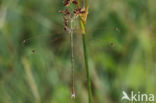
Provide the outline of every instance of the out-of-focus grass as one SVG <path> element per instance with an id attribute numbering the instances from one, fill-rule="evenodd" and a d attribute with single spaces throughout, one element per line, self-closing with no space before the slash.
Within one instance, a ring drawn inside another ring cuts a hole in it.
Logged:
<path id="1" fill-rule="evenodd" d="M 80 103 L 87 103 L 87 91 L 84 65 L 81 38 L 78 32 L 74 34 L 74 50 L 76 58 L 75 73 L 76 99 L 71 101 L 71 70 L 69 36 L 63 30 L 63 23 L 61 14 L 57 11 L 63 9 L 62 2 L 61 0 L 1 0 L 0 3 L 0 103 L 35 103 L 37 97 L 39 99 L 41 103 L 73 103 L 71 102 Z M 156 8 L 154 0 L 117 0 L 119 1 L 111 0 L 93 0 L 89 2 L 89 14 L 87 24 L 87 39 L 89 55 L 89 65 L 91 69 L 91 78 L 93 90 L 93 103 L 121 103 L 122 89 L 130 93 L 131 90 L 135 91 L 139 91 L 143 93 L 152 93 L 156 95 L 156 80 L 155 82 L 156 74 L 156 31 Z M 22 62 L 22 57 L 26 58 L 27 63 L 30 67 L 30 71 L 26 72 L 25 67 Z M 36 98 L 34 94 L 31 84 L 34 84 L 38 95 Z M 28 40 L 24 44 L 23 40 Z M 35 53 L 31 52 L 35 49 Z M 29 81 L 34 81 L 33 83 Z"/>

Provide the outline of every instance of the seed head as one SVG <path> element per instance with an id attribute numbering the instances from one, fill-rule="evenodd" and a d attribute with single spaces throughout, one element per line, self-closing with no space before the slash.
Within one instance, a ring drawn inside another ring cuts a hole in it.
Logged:
<path id="1" fill-rule="evenodd" d="M 88 14 L 88 8 L 82 8 L 80 12 L 80 16 L 84 23 L 86 23 L 86 21 Z"/>
<path id="2" fill-rule="evenodd" d="M 77 0 L 73 0 L 72 3 L 76 5 L 78 4 L 78 1 Z"/>
<path id="3" fill-rule="evenodd" d="M 64 0 L 64 6 L 69 6 L 70 2 L 70 0 Z"/>
<path id="4" fill-rule="evenodd" d="M 69 15 L 71 13 L 67 10 L 69 9 L 65 9 L 64 13 L 65 15 Z"/>

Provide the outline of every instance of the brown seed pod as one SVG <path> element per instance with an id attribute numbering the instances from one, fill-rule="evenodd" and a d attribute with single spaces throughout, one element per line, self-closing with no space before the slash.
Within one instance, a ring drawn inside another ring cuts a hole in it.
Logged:
<path id="1" fill-rule="evenodd" d="M 73 0 L 72 3 L 76 5 L 78 4 L 78 1 L 77 0 Z"/>
<path id="2" fill-rule="evenodd" d="M 64 0 L 64 6 L 68 6 L 70 4 L 70 0 Z"/>
<path id="3" fill-rule="evenodd" d="M 65 15 L 69 15 L 71 13 L 67 10 L 69 9 L 65 9 L 64 13 Z"/>

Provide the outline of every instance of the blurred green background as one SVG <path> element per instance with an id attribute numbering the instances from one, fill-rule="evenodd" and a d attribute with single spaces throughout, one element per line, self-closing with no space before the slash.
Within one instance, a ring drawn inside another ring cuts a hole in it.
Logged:
<path id="1" fill-rule="evenodd" d="M 80 31 L 79 27 L 75 28 L 74 39 L 75 70 L 75 88 L 76 96 L 75 100 L 71 99 L 71 71 L 70 46 L 69 35 L 63 30 L 63 19 L 62 15 L 58 13 L 59 10 L 63 10 L 63 0 L 0 0 L 0 103 L 87 103 L 88 99 L 87 90 L 86 75 L 84 65 L 82 44 Z M 89 13 L 86 26 L 87 30 L 87 46 L 89 58 L 89 64 L 91 77 L 93 96 L 93 103 L 121 103 L 122 92 L 124 89 L 129 95 L 131 91 L 145 93 L 153 93 L 156 97 L 156 27 L 156 0 L 89 0 Z M 75 23 L 76 26 L 79 23 Z"/>

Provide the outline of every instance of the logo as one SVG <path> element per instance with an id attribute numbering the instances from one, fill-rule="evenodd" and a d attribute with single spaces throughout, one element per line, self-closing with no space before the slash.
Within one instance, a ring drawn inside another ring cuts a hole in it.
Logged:
<path id="1" fill-rule="evenodd" d="M 124 91 L 122 91 L 123 96 L 122 96 L 121 100 L 135 101 L 138 102 L 136 101 L 141 102 L 153 102 L 154 100 L 154 94 L 144 94 L 146 93 L 142 94 L 141 92 L 134 93 L 132 90 L 130 95 L 129 95 Z"/>

